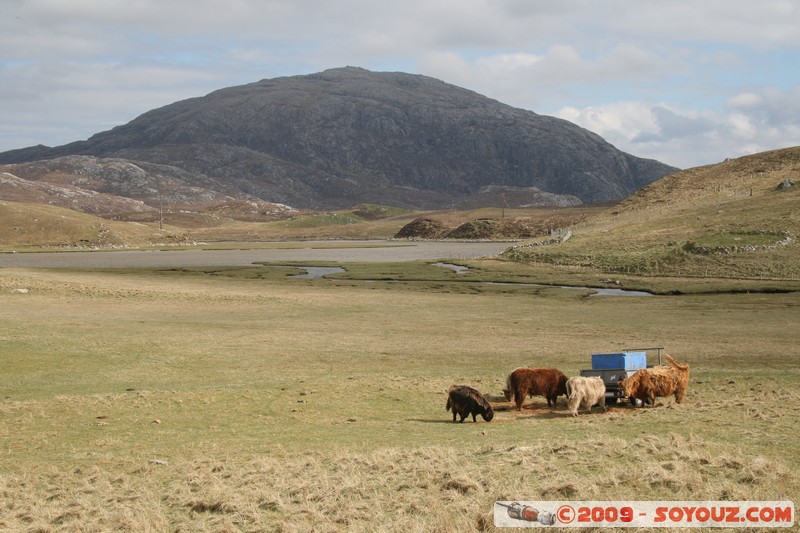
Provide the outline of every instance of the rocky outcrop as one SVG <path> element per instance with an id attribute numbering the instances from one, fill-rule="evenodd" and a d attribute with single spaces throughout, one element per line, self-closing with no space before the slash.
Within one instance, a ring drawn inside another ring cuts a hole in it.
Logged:
<path id="1" fill-rule="evenodd" d="M 27 180 L 4 170 L 5 166 L 0 166 L 0 199 L 24 203 L 35 203 L 52 205 L 86 213 L 101 215 L 123 212 L 143 212 L 153 209 L 141 201 L 119 196 L 101 193 L 93 190 L 83 188 L 67 183 L 52 183 Z"/>

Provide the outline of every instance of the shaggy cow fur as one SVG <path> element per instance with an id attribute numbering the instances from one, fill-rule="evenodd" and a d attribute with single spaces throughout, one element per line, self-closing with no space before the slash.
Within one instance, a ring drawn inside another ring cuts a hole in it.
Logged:
<path id="1" fill-rule="evenodd" d="M 503 391 L 507 400 L 514 399 L 517 410 L 521 410 L 526 396 L 543 395 L 547 400 L 548 406 L 555 407 L 558 395 L 567 395 L 566 386 L 567 378 L 560 370 L 552 368 L 517 368 L 507 376 L 506 387 Z"/>
<path id="2" fill-rule="evenodd" d="M 690 371 L 688 364 L 679 364 L 670 355 L 664 354 L 669 364 L 668 366 L 660 366 L 639 370 L 619 383 L 626 397 L 642 400 L 646 404 L 654 405 L 656 397 L 664 397 L 674 394 L 676 403 L 680 404 L 685 397 Z"/>
<path id="3" fill-rule="evenodd" d="M 489 422 L 493 419 L 494 413 L 493 408 L 480 392 L 475 389 L 465 385 L 452 385 L 448 391 L 448 399 L 446 405 L 446 410 L 452 410 L 453 416 L 453 422 L 456 422 L 456 415 L 460 416 L 459 422 L 463 423 L 464 419 L 471 414 L 474 423 L 479 413 L 485 421 Z"/>
<path id="4" fill-rule="evenodd" d="M 591 412 L 592 406 L 599 404 L 606 412 L 605 397 L 606 387 L 601 377 L 586 377 L 576 376 L 568 379 L 566 385 L 568 396 L 568 406 L 572 416 L 578 416 L 578 411 L 579 407 L 585 407 L 588 412 Z"/>

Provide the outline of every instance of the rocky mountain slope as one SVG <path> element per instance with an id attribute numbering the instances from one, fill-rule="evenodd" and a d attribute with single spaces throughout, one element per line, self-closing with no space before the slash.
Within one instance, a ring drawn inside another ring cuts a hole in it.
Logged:
<path id="1" fill-rule="evenodd" d="M 367 202 L 414 208 L 437 208 L 485 202 L 487 187 L 507 189 L 501 200 L 511 205 L 529 205 L 532 196 L 549 205 L 571 205 L 619 200 L 676 169 L 621 152 L 595 134 L 566 121 L 518 109 L 430 77 L 400 73 L 380 73 L 349 67 L 309 75 L 270 79 L 217 91 L 203 97 L 184 100 L 146 113 L 130 122 L 82 141 L 54 148 L 40 146 L 0 153 L 0 163 L 16 164 L 75 155 L 124 160 L 144 170 L 145 164 L 160 165 L 149 172 L 178 179 L 187 201 L 207 202 L 219 196 L 256 199 L 311 209 L 335 209 Z M 166 193 L 161 179 L 142 180 L 135 187 L 117 180 L 116 194 L 151 202 Z"/>
<path id="2" fill-rule="evenodd" d="M 94 214 L 107 214 L 125 212 L 138 212 L 156 208 L 163 202 L 174 208 L 225 201 L 231 195 L 236 195 L 237 191 L 220 182 L 170 166 L 112 158 L 101 158 L 90 156 L 65 156 L 52 159 L 39 160 L 29 163 L 0 165 L 0 198 L 25 202 L 46 203 Z"/>

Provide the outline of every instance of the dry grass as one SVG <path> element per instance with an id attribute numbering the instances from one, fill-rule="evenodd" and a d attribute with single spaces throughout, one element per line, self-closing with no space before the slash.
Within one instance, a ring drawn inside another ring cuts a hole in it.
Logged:
<path id="1" fill-rule="evenodd" d="M 800 417 L 800 373 L 796 353 L 796 321 L 800 299 L 796 294 L 772 294 L 586 299 L 581 292 L 546 288 L 493 288 L 461 282 L 380 283 L 283 281 L 154 272 L 108 273 L 103 272 L 0 270 L 0 354 L 3 394 L 0 415 L 0 529 L 15 531 L 375 531 L 467 531 L 492 528 L 491 505 L 497 499 L 698 499 L 797 500 L 800 495 L 800 453 L 795 437 Z M 665 344 L 675 359 L 692 364 L 692 377 L 684 404 L 661 398 L 653 409 L 616 408 L 572 418 L 562 397 L 556 410 L 546 409 L 544 398 L 534 398 L 521 413 L 509 409 L 501 394 L 507 372 L 520 365 L 555 366 L 572 376 L 588 364 L 591 352 Z M 447 387 L 457 382 L 475 386 L 497 406 L 493 422 L 454 424 L 445 409 Z"/>
<path id="2" fill-rule="evenodd" d="M 556 445 L 535 441 L 516 446 L 480 445 L 468 450 L 440 446 L 387 448 L 371 452 L 325 451 L 294 454 L 280 449 L 268 456 L 250 459 L 197 457 L 164 464 L 130 465 L 120 474 L 96 467 L 63 471 L 48 466 L 34 474 L 3 476 L 0 489 L 8 498 L 0 526 L 13 530 L 66 531 L 122 530 L 127 531 L 377 531 L 468 531 L 492 528 L 491 508 L 495 500 L 522 499 L 608 499 L 639 500 L 668 495 L 670 499 L 771 500 L 785 494 L 787 483 L 795 477 L 784 465 L 764 456 L 742 457 L 694 435 L 688 439 L 676 435 L 643 437 L 634 442 L 600 435 L 590 440 L 567 440 Z"/>
<path id="3" fill-rule="evenodd" d="M 169 244 L 186 242 L 187 238 L 182 229 L 170 226 L 160 229 L 158 223 L 148 224 L 121 222 L 106 219 L 72 210 L 44 204 L 30 204 L 0 200 L 0 250 L 9 250 L 30 248 L 93 247 L 105 247 L 144 246 L 158 243 Z"/>
<path id="4" fill-rule="evenodd" d="M 684 278 L 749 278 L 800 281 L 800 247 L 796 239 L 788 246 L 727 253 L 697 253 L 702 248 L 721 249 L 736 246 L 776 244 L 788 235 L 796 236 L 800 221 L 800 185 L 778 191 L 777 186 L 784 180 L 797 177 L 800 170 L 800 148 L 791 148 L 732 160 L 716 165 L 691 169 L 665 177 L 575 229 L 573 238 L 561 245 L 522 249 L 509 255 L 517 260 L 590 268 L 596 271 L 619 275 L 670 276 Z"/>

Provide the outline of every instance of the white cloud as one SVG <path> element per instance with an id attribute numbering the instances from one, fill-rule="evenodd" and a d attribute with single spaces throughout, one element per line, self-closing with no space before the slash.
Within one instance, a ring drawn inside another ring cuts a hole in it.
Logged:
<path id="1" fill-rule="evenodd" d="M 800 84 L 785 90 L 774 87 L 766 87 L 737 94 L 727 100 L 726 105 L 729 109 L 747 114 L 757 118 L 763 122 L 779 125 L 800 125 Z"/>
<path id="2" fill-rule="evenodd" d="M 628 143 L 646 133 L 653 133 L 658 131 L 658 123 L 650 107 L 640 102 L 616 102 L 611 104 L 600 106 L 591 106 L 581 109 L 573 107 L 566 107 L 558 111 L 555 115 L 580 125 L 604 137 L 611 136 L 626 139 Z"/>
<path id="3" fill-rule="evenodd" d="M 732 108 L 753 109 L 758 107 L 763 104 L 763 99 L 757 93 L 750 91 L 740 93 L 732 97 L 727 100 L 727 105 Z"/>
<path id="4" fill-rule="evenodd" d="M 758 134 L 758 130 L 748 116 L 738 113 L 732 113 L 726 117 L 724 124 L 728 127 L 731 135 L 736 138 L 743 140 L 750 141 L 756 138 Z"/>
<path id="5" fill-rule="evenodd" d="M 479 58 L 476 62 L 476 67 L 489 73 L 496 75 L 516 72 L 522 69 L 531 68 L 543 58 L 537 55 L 526 53 L 508 53 L 506 54 L 500 54 L 493 56 Z"/>
<path id="6" fill-rule="evenodd" d="M 761 0 L 756 4 L 743 0 L 706 0 L 702 2 L 682 1 L 658 2 L 639 2 L 634 6 L 624 0 L 597 2 L 596 10 L 605 9 L 611 15 L 605 18 L 604 24 L 612 34 L 622 33 L 626 35 L 650 39 L 691 42 L 734 43 L 762 49 L 800 45 L 800 35 L 797 31 L 797 22 L 800 15 L 800 7 L 797 3 L 786 0 Z M 587 9 L 597 15 L 597 11 Z"/>
<path id="7" fill-rule="evenodd" d="M 800 114 L 795 113 L 800 86 L 786 91 L 781 91 L 771 88 L 760 93 L 748 92 L 736 95 L 729 100 L 727 109 L 715 110 L 684 109 L 664 104 L 650 104 L 638 101 L 620 102 L 582 108 L 564 107 L 554 114 L 597 133 L 624 151 L 645 157 L 655 158 L 669 164 L 684 168 L 771 149 L 800 145 Z"/>

